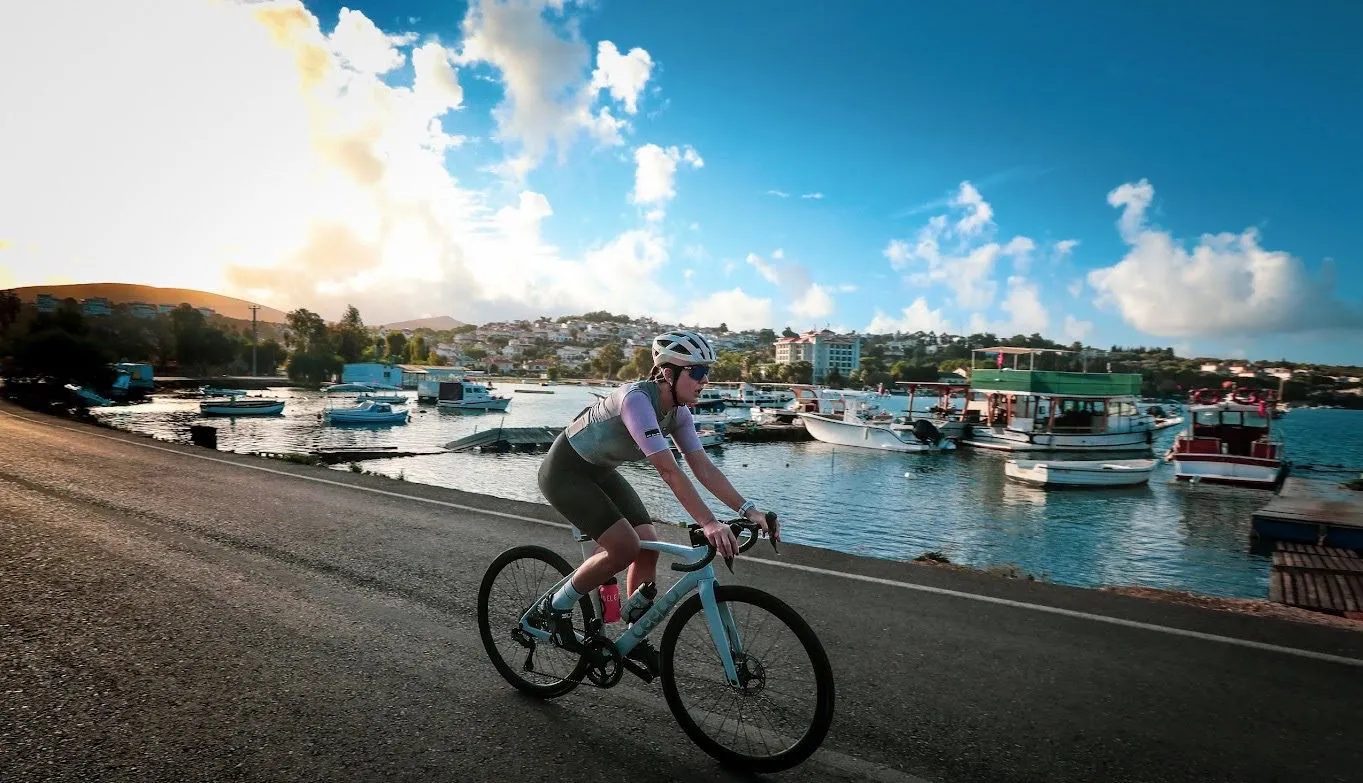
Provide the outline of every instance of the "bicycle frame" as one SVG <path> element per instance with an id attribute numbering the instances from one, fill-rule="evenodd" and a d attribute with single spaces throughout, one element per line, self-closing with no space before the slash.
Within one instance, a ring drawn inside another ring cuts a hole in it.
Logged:
<path id="1" fill-rule="evenodd" d="M 733 652 L 742 652 L 742 644 L 729 607 L 718 605 L 714 590 L 716 579 L 712 562 L 697 571 L 685 573 L 681 579 L 665 592 L 656 597 L 648 611 L 626 630 L 611 641 L 622 657 L 626 655 L 655 629 L 677 604 L 694 589 L 699 592 L 703 612 L 717 653 L 721 661 L 728 684 L 738 686 L 739 681 Z M 703 559 L 706 548 L 642 539 L 639 547 L 672 555 L 687 563 L 694 563 Z M 549 633 L 529 625 L 527 619 L 530 612 L 529 607 L 519 620 L 520 628 L 540 641 L 549 642 Z M 547 594 L 552 595 L 567 582 L 571 575 L 559 579 Z M 601 617 L 599 597 L 593 589 L 593 601 L 597 609 L 598 622 Z"/>

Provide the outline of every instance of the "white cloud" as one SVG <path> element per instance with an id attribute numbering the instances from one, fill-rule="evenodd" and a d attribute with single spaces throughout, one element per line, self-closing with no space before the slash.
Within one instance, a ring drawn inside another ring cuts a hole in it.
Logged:
<path id="1" fill-rule="evenodd" d="M 852 293 L 859 290 L 859 286 L 855 284 L 848 284 L 839 284 L 836 288 L 837 291 L 843 293 Z"/>
<path id="2" fill-rule="evenodd" d="M 691 324 L 696 323 L 708 326 L 717 326 L 722 323 L 735 330 L 769 328 L 773 322 L 772 300 L 768 298 L 757 298 L 747 294 L 740 287 L 724 291 L 717 291 L 700 301 L 692 303 L 680 317 L 678 322 Z"/>
<path id="3" fill-rule="evenodd" d="M 980 193 L 969 181 L 961 183 L 958 192 L 951 202 L 951 206 L 967 209 L 966 213 L 956 224 L 956 232 L 962 236 L 970 236 L 981 233 L 992 224 L 993 211 L 991 205 L 983 199 Z"/>
<path id="4" fill-rule="evenodd" d="M 1066 340 L 1070 342 L 1083 342 L 1092 332 L 1093 324 L 1089 321 L 1076 319 L 1071 315 L 1066 315 L 1063 324 L 1063 332 Z"/>
<path id="5" fill-rule="evenodd" d="M 770 252 L 770 261 L 750 252 L 745 261 L 755 268 L 765 280 L 781 289 L 783 299 L 788 302 L 787 312 L 798 317 L 814 319 L 831 314 L 836 307 L 830 288 L 812 281 L 804 265 L 786 260 L 784 249 L 778 248 Z"/>
<path id="6" fill-rule="evenodd" d="M 907 242 L 897 239 L 891 239 L 882 253 L 885 257 L 890 260 L 892 268 L 896 271 L 903 271 L 906 267 L 912 255 L 912 251 Z"/>
<path id="7" fill-rule="evenodd" d="M 882 252 L 895 271 L 908 273 L 904 279 L 914 286 L 943 285 L 953 292 L 953 304 L 961 309 L 984 310 L 993 304 L 998 287 L 993 275 L 996 262 L 1003 258 L 1013 259 L 1015 273 L 1027 268 L 1035 243 L 1027 237 L 1017 236 L 1002 245 L 990 239 L 995 231 L 992 207 L 969 182 L 962 182 L 958 191 L 951 199 L 951 205 L 963 214 L 953 223 L 947 214 L 933 216 L 917 232 L 912 242 L 893 238 Z"/>
<path id="8" fill-rule="evenodd" d="M 541 227 L 555 212 L 545 195 L 526 188 L 481 192 L 468 189 L 445 169 L 445 150 L 461 141 L 441 127 L 465 103 L 460 78 L 484 61 L 497 67 L 508 96 L 498 110 L 499 133 L 522 146 L 505 167 L 526 173 L 549 142 L 583 132 L 581 94 L 590 92 L 585 43 L 550 26 L 535 3 L 478 6 L 465 26 L 471 37 L 455 52 L 406 33 L 381 30 L 358 11 L 347 11 L 335 30 L 323 31 L 317 18 L 299 3 L 170 3 L 148 0 L 93 4 L 55 1 L 27 5 L 0 28 L 0 93 L 8 106 L 24 106 L 23 123 L 3 121 L 5 142 L 0 152 L 0 236 L 11 241 L 4 260 L 30 282 L 113 279 L 222 291 L 285 309 L 305 306 L 333 319 L 351 302 L 372 322 L 396 320 L 414 312 L 448 313 L 467 321 L 594 309 L 671 318 L 681 306 L 658 281 L 669 261 L 668 239 L 648 222 L 594 245 L 578 258 L 567 258 L 543 239 Z M 411 87 L 392 87 L 379 77 L 411 63 Z M 52 61 L 45 53 L 51 30 L 61 30 L 65 57 Z M 632 82 L 612 74 L 603 90 L 625 97 Z M 35 60 L 52 63 L 39 80 L 31 76 Z M 700 156 L 682 151 L 679 160 L 699 167 Z"/>
<path id="9" fill-rule="evenodd" d="M 1117 264 L 1089 272 L 1087 282 L 1098 293 L 1097 305 L 1115 308 L 1128 323 L 1147 334 L 1165 337 L 1242 334 L 1246 335 L 1363 327 L 1363 313 L 1343 304 L 1331 293 L 1332 283 L 1328 272 L 1314 279 L 1300 260 L 1283 251 L 1271 251 L 1260 246 L 1258 232 L 1251 227 L 1240 233 L 1203 234 L 1191 250 L 1186 250 L 1170 233 L 1151 227 L 1146 223 L 1146 211 L 1154 199 L 1154 188 L 1145 180 L 1121 185 L 1109 193 L 1108 204 L 1122 209 L 1117 228 L 1130 249 Z"/>
<path id="10" fill-rule="evenodd" d="M 754 267 L 764 279 L 773 284 L 778 285 L 781 283 L 781 278 L 775 267 L 768 263 L 759 256 L 750 252 L 746 258 L 746 262 Z"/>
<path id="11" fill-rule="evenodd" d="M 514 174 L 535 167 L 553 145 L 562 161 L 578 133 L 584 131 L 603 145 L 615 146 L 623 143 L 622 132 L 629 124 L 613 116 L 609 107 L 593 107 L 602 90 L 622 105 L 626 113 L 632 114 L 652 72 L 652 57 L 644 50 L 636 47 L 623 56 L 612 42 L 604 41 L 598 45 L 596 64 L 589 77 L 585 72 L 592 59 L 587 43 L 580 38 L 575 24 L 566 25 L 566 36 L 546 17 L 546 10 L 563 11 L 562 0 L 520 0 L 516 2 L 474 2 L 461 26 L 464 37 L 457 61 L 461 64 L 488 64 L 499 72 L 505 91 L 505 101 L 494 110 L 500 141 L 517 148 L 511 164 L 500 169 Z"/>
<path id="12" fill-rule="evenodd" d="M 802 295 L 791 303 L 789 311 L 794 315 L 810 319 L 822 318 L 832 313 L 834 308 L 834 302 L 827 288 L 818 284 L 811 284 Z"/>
<path id="13" fill-rule="evenodd" d="M 1072 281 L 1067 287 L 1067 289 L 1071 296 L 1077 298 L 1081 296 L 1083 292 L 1085 284 L 1083 278 L 1079 278 Z"/>
<path id="14" fill-rule="evenodd" d="M 1071 255 L 1075 247 L 1079 245 L 1081 241 L 1074 239 L 1067 239 L 1054 243 L 1054 252 L 1057 260 L 1064 259 Z"/>
<path id="15" fill-rule="evenodd" d="M 704 166 L 703 160 L 690 145 L 681 150 L 674 145 L 666 148 L 650 143 L 635 149 L 636 170 L 634 187 L 630 200 L 637 204 L 663 204 L 675 197 L 675 177 L 679 163 L 685 162 L 695 169 Z"/>
<path id="16" fill-rule="evenodd" d="M 868 333 L 918 332 L 956 333 L 956 327 L 943 314 L 942 309 L 931 309 L 925 298 L 920 296 L 913 301 L 910 306 L 902 309 L 899 319 L 888 316 L 878 309 L 875 310 L 873 319 L 864 331 Z"/>
<path id="17" fill-rule="evenodd" d="M 802 200 L 803 199 L 820 200 L 824 198 L 824 194 L 820 192 L 813 192 L 809 193 L 805 193 L 801 195 Z"/>
<path id="18" fill-rule="evenodd" d="M 650 78 L 653 65 L 651 57 L 647 51 L 638 47 L 632 48 L 626 56 L 621 54 L 614 43 L 609 40 L 598 43 L 597 66 L 592 75 L 591 85 L 594 89 L 607 90 L 613 98 L 621 103 L 628 114 L 637 114 L 638 100 Z"/>
<path id="19" fill-rule="evenodd" d="M 972 332 L 989 332 L 1001 337 L 1007 337 L 1019 334 L 1041 333 L 1044 337 L 1049 325 L 1049 315 L 1046 307 L 1041 303 L 1039 286 L 1033 281 L 1017 275 L 1008 278 L 1005 294 L 1000 307 L 1008 318 L 1000 321 L 990 321 L 981 313 L 972 314 L 969 327 Z"/>
<path id="20" fill-rule="evenodd" d="M 781 198 L 788 198 L 790 194 L 782 191 L 773 189 L 769 189 L 765 194 L 775 196 Z"/>

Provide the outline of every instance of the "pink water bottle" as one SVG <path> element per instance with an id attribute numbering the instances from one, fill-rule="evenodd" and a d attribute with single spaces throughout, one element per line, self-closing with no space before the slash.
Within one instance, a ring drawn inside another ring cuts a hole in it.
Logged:
<path id="1" fill-rule="evenodd" d="M 606 624 L 618 622 L 620 618 L 620 598 L 617 578 L 612 576 L 599 589 L 599 595 L 602 606 L 603 620 Z"/>

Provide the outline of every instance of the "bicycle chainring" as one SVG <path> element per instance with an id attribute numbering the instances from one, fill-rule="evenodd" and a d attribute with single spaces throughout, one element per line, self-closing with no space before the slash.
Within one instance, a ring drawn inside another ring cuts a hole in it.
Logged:
<path id="1" fill-rule="evenodd" d="M 619 682 L 623 674 L 623 668 L 620 654 L 609 639 L 599 636 L 591 636 L 585 644 L 589 665 L 586 671 L 586 678 L 597 687 L 611 688 Z"/>

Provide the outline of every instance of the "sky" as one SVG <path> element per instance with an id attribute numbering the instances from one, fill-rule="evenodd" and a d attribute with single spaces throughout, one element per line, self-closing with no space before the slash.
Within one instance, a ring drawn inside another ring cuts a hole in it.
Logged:
<path id="1" fill-rule="evenodd" d="M 0 36 L 0 286 L 110 281 L 197 288 L 336 318 L 352 303 L 370 324 L 445 314 L 470 323 L 605 310 L 700 326 L 1043 335 L 1065 343 L 1173 346 L 1179 355 L 1363 364 L 1363 150 L 1363 52 L 1351 38 L 1363 23 L 1360 3 L 1091 3 L 699 2 L 524 0 L 468 3 L 124 0 L 118 4 L 52 0 L 17 6 Z"/>

